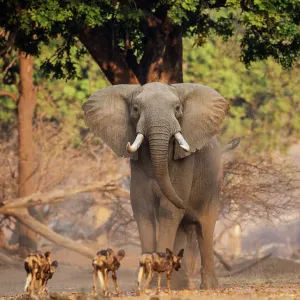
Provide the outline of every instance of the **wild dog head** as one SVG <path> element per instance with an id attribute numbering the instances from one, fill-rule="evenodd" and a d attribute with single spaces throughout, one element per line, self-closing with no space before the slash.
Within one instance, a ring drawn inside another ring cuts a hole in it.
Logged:
<path id="1" fill-rule="evenodd" d="M 119 263 L 120 263 L 120 262 L 125 256 L 125 251 L 122 249 L 120 249 L 115 257 Z"/>
<path id="2" fill-rule="evenodd" d="M 184 251 L 184 249 L 181 249 L 177 255 L 175 256 L 169 248 L 166 248 L 166 252 L 168 256 L 169 256 L 171 260 L 172 258 L 172 266 L 177 272 L 181 267 L 181 261 L 183 257 Z"/>
<path id="3" fill-rule="evenodd" d="M 54 276 L 53 275 L 55 272 L 58 266 L 58 262 L 56 260 L 51 263 L 48 276 L 49 276 L 49 280 L 50 279 Z"/>

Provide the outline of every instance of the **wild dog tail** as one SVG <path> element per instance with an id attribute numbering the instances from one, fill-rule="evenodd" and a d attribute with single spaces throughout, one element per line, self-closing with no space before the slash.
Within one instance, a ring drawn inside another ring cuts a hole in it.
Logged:
<path id="1" fill-rule="evenodd" d="M 144 279 L 145 273 L 145 269 L 144 264 L 143 266 L 140 262 L 140 266 L 138 276 L 138 282 L 140 285 L 143 279 Z"/>
<path id="2" fill-rule="evenodd" d="M 29 262 L 27 261 L 25 261 L 24 264 L 25 272 L 26 270 L 27 274 L 31 273 L 32 269 L 30 266 Z"/>
<path id="3" fill-rule="evenodd" d="M 99 271 L 98 269 L 97 273 L 101 289 L 102 289 L 103 292 L 104 289 L 104 281 L 103 274 L 100 269 Z"/>
<path id="4" fill-rule="evenodd" d="M 26 293 L 28 290 L 28 288 L 31 282 L 32 278 L 32 274 L 30 273 L 28 273 L 27 276 L 25 285 L 24 290 Z"/>

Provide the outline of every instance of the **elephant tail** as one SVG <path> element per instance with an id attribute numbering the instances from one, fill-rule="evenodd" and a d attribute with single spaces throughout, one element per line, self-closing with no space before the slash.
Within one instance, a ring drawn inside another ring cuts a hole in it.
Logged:
<path id="1" fill-rule="evenodd" d="M 230 141 L 226 146 L 221 149 L 221 152 L 222 154 L 235 149 L 236 148 L 237 148 L 240 143 L 241 138 L 239 137 L 237 138 L 236 138 Z"/>

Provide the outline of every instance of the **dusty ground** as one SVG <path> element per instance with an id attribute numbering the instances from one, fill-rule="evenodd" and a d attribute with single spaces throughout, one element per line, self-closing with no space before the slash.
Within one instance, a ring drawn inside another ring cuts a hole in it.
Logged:
<path id="1" fill-rule="evenodd" d="M 171 295 L 164 294 L 159 297 L 162 299 L 188 299 L 192 300 L 201 297 L 201 299 L 300 299 L 300 263 L 296 263 L 292 261 L 274 258 L 270 258 L 257 266 L 239 275 L 228 277 L 224 277 L 226 272 L 219 272 L 219 276 L 220 288 L 215 291 L 201 291 L 197 290 L 173 291 Z M 81 261 L 84 266 L 71 266 L 67 264 L 60 264 L 58 269 L 52 280 L 50 280 L 48 286 L 51 292 L 47 299 L 69 299 L 73 300 L 86 299 L 96 299 L 91 295 L 92 283 L 92 268 L 87 268 L 90 264 L 89 260 Z M 22 292 L 25 281 L 25 272 L 21 264 L 20 268 L 9 268 L 6 266 L 0 266 L 0 299 L 29 299 Z M 123 299 L 134 298 L 136 286 L 137 270 L 134 266 L 133 258 L 128 257 L 118 274 L 120 289 L 123 293 Z M 148 292 L 153 300 L 156 298 L 154 289 Z M 199 286 L 200 278 L 194 278 L 195 286 Z M 150 297 L 139 297 L 146 299 Z"/>

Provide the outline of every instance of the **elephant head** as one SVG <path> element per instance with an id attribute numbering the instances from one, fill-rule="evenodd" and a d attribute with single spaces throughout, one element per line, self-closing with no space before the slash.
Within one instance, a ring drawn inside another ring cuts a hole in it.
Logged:
<path id="1" fill-rule="evenodd" d="M 228 102 L 213 89 L 203 85 L 186 83 L 169 85 L 162 83 L 149 83 L 142 86 L 138 85 L 119 85 L 106 87 L 92 95 L 83 106 L 86 124 L 116 153 L 120 156 L 129 157 L 134 160 L 138 159 L 138 149 L 146 136 L 148 139 L 155 178 L 163 193 L 173 204 L 179 208 L 185 207 L 183 202 L 176 193 L 170 181 L 168 167 L 168 153 L 170 140 L 174 137 L 177 141 L 174 152 L 174 159 L 181 159 L 202 148 L 216 132 L 228 109 Z"/>

